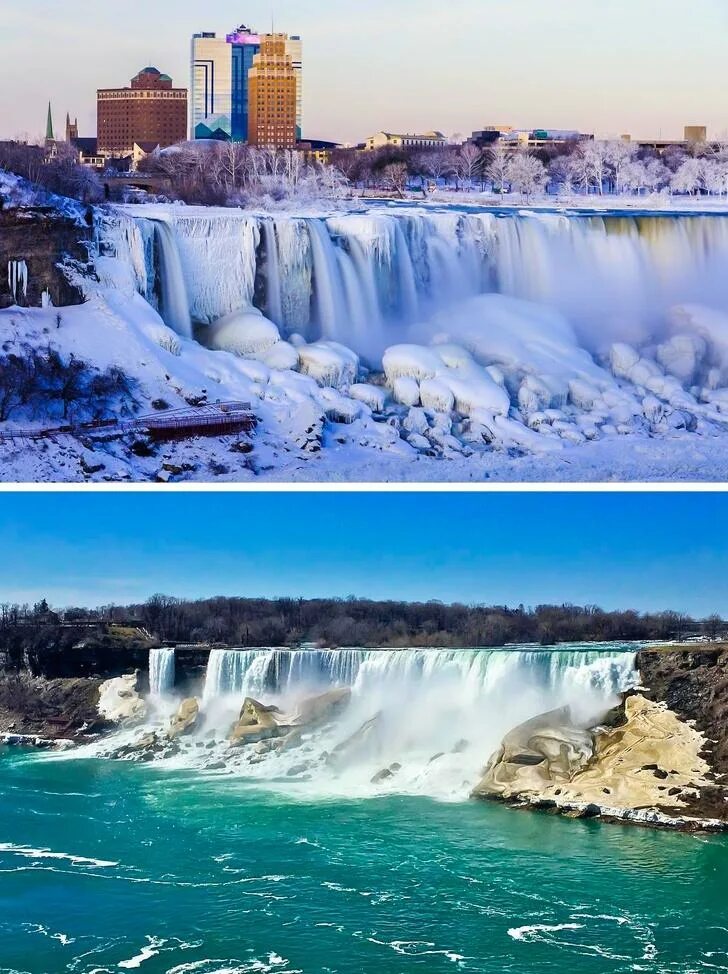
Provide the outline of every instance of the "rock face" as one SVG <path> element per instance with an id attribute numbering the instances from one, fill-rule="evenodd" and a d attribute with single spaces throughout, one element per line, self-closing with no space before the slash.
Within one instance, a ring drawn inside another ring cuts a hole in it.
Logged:
<path id="1" fill-rule="evenodd" d="M 79 740 L 111 728 L 109 722 L 99 715 L 98 707 L 100 680 L 79 678 L 69 679 L 46 679 L 32 676 L 28 673 L 12 674 L 0 674 L 0 733 L 51 739 L 61 738 Z"/>
<path id="2" fill-rule="evenodd" d="M 29 208 L 0 211 L 0 307 L 40 305 L 44 291 L 48 292 L 54 305 L 58 307 L 82 303 L 83 297 L 79 289 L 71 284 L 59 266 L 69 259 L 79 263 L 88 271 L 89 258 L 88 245 L 92 238 L 91 226 L 79 226 L 77 222 L 52 211 L 41 207 Z"/>
<path id="3" fill-rule="evenodd" d="M 297 714 L 292 722 L 297 726 L 315 727 L 337 717 L 349 704 L 351 697 L 351 690 L 347 688 L 336 688 L 321 694 L 306 698 L 299 703 Z"/>
<path id="4" fill-rule="evenodd" d="M 696 725 L 713 743 L 710 749 L 710 763 L 717 774 L 728 774 L 728 644 L 712 644 L 688 650 L 684 647 L 666 647 L 639 651 L 637 662 L 646 696 L 653 700 L 662 700 L 674 712 L 684 720 L 694 720 Z"/>
<path id="5" fill-rule="evenodd" d="M 518 726 L 506 736 L 499 751 L 491 759 L 472 796 L 553 808 L 567 813 L 639 819 L 642 812 L 655 810 L 654 824 L 688 824 L 689 818 L 714 818 L 720 810 L 728 828 L 728 805 L 715 800 L 713 776 L 704 755 L 706 740 L 701 732 L 683 721 L 663 703 L 654 702 L 640 693 L 626 697 L 623 707 L 611 713 L 606 724 L 591 729 L 576 727 L 567 708 L 546 714 Z M 701 809 L 703 789 L 710 797 Z"/>
<path id="6" fill-rule="evenodd" d="M 171 718 L 167 736 L 172 740 L 189 733 L 195 728 L 199 720 L 200 714 L 199 701 L 195 698 L 188 698 L 182 701 L 176 714 Z"/>
<path id="7" fill-rule="evenodd" d="M 139 690 L 140 674 L 137 670 L 135 673 L 113 678 L 102 683 L 99 690 L 98 712 L 103 718 L 116 724 L 127 726 L 142 722 L 147 714 L 147 705 Z"/>
<path id="8" fill-rule="evenodd" d="M 230 743 L 235 746 L 258 742 L 287 733 L 290 728 L 280 724 L 276 717 L 280 713 L 277 707 L 267 706 L 247 696 L 243 703 L 238 720 L 233 726 L 229 736 Z"/>
<path id="9" fill-rule="evenodd" d="M 232 728 L 229 737 L 231 745 L 238 746 L 268 741 L 273 738 L 281 738 L 281 745 L 267 746 L 268 750 L 297 746 L 300 742 L 302 731 L 313 729 L 335 718 L 349 703 L 351 692 L 349 688 L 340 688 L 306 698 L 299 703 L 295 714 L 285 715 L 277 707 L 265 705 L 249 697 L 244 700 L 238 719 Z"/>

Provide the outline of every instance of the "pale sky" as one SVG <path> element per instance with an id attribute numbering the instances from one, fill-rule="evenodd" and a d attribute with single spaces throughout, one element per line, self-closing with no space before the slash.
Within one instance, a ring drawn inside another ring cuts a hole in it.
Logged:
<path id="1" fill-rule="evenodd" d="M 680 137 L 684 124 L 706 124 L 713 137 L 728 133 L 725 67 L 728 44 L 728 0 L 411 0 L 127 0 L 101 4 L 92 0 L 0 0 L 0 137 L 41 136 L 48 99 L 52 100 L 56 125 L 61 128 L 67 110 L 79 117 L 81 135 L 95 135 L 95 88 L 123 85 L 148 62 L 173 76 L 176 85 L 188 86 L 189 38 L 197 30 L 227 32 L 242 21 L 260 30 L 268 29 L 274 12 L 276 29 L 303 35 L 304 42 L 305 100 L 304 136 L 356 142 L 380 129 L 416 131 L 432 129 L 464 134 L 488 124 L 582 129 L 604 137 L 627 132 L 639 137 Z"/>

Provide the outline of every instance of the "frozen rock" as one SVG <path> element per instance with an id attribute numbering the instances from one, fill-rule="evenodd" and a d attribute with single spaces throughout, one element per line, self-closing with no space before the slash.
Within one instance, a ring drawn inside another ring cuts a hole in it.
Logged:
<path id="1" fill-rule="evenodd" d="M 699 336 L 682 334 L 674 336 L 657 348 L 656 353 L 657 360 L 667 373 L 675 377 L 682 383 L 687 385 L 691 384 L 706 354 L 707 348 L 705 340 Z"/>
<path id="2" fill-rule="evenodd" d="M 631 369 L 636 366 L 640 359 L 639 353 L 631 346 L 625 343 L 615 343 L 610 347 L 609 354 L 610 367 L 614 375 L 621 378 L 628 378 Z"/>
<path id="3" fill-rule="evenodd" d="M 448 368 L 457 369 L 475 365 L 472 355 L 465 349 L 458 345 L 450 343 L 443 343 L 445 344 L 433 345 L 433 349 L 442 361 Z"/>
<path id="4" fill-rule="evenodd" d="M 280 370 L 296 370 L 299 366 L 299 354 L 297 349 L 288 342 L 282 341 L 277 343 L 268 351 L 261 356 L 264 363 L 270 368 Z"/>
<path id="5" fill-rule="evenodd" d="M 442 379 L 448 386 L 453 394 L 457 411 L 465 415 L 469 415 L 476 409 L 482 409 L 493 414 L 506 415 L 510 408 L 510 400 L 507 393 L 490 378 L 484 370 L 479 370 L 479 374 L 463 376 L 453 371 L 447 373 Z"/>
<path id="6" fill-rule="evenodd" d="M 662 370 L 656 363 L 648 359 L 642 358 L 629 370 L 628 377 L 629 381 L 638 386 L 646 386 L 649 380 L 659 377 L 664 377 Z"/>
<path id="7" fill-rule="evenodd" d="M 444 381 L 434 378 L 426 378 L 420 384 L 420 397 L 423 406 L 428 409 L 444 413 L 450 412 L 454 405 L 454 396 L 452 391 Z"/>
<path id="8" fill-rule="evenodd" d="M 383 358 L 383 368 L 389 383 L 393 385 L 397 378 L 409 378 L 419 380 L 433 378 L 446 370 L 443 361 L 435 350 L 412 344 L 402 344 L 389 347 L 385 352 Z"/>
<path id="9" fill-rule="evenodd" d="M 589 382 L 583 379 L 577 378 L 569 380 L 569 399 L 571 403 L 579 409 L 586 410 L 591 410 L 600 397 L 599 391 Z"/>
<path id="10" fill-rule="evenodd" d="M 349 387 L 348 392 L 350 397 L 367 405 L 375 412 L 381 412 L 384 410 L 387 396 L 384 388 L 366 383 L 354 383 Z"/>
<path id="11" fill-rule="evenodd" d="M 333 423 L 351 424 L 358 418 L 361 413 L 362 408 L 361 404 L 351 399 L 345 397 L 334 390 L 328 389 L 324 389 L 326 395 L 321 397 L 325 415 Z"/>
<path id="12" fill-rule="evenodd" d="M 431 442 L 421 434 L 411 433 L 407 438 L 407 442 L 414 448 L 418 450 L 423 451 L 431 449 Z"/>
<path id="13" fill-rule="evenodd" d="M 246 358 L 257 358 L 269 351 L 280 341 L 280 334 L 277 326 L 255 309 L 250 309 L 231 313 L 217 320 L 205 330 L 205 340 L 210 349 L 229 351 Z"/>
<path id="14" fill-rule="evenodd" d="M 415 433 L 424 435 L 429 429 L 429 423 L 425 411 L 421 408 L 410 408 L 402 423 L 402 428 L 411 433 Z"/>
<path id="15" fill-rule="evenodd" d="M 135 672 L 105 681 L 99 688 L 99 696 L 98 709 L 100 715 L 110 721 L 122 724 L 132 724 L 140 722 L 145 718 L 147 711 L 147 706 L 139 691 L 139 673 Z"/>
<path id="16" fill-rule="evenodd" d="M 297 349 L 300 359 L 301 372 L 315 379 L 321 386 L 333 386 L 350 385 L 356 381 L 359 365 L 359 358 L 354 352 L 339 343 L 330 341 L 320 341 Z"/>
<path id="17" fill-rule="evenodd" d="M 420 393 L 419 386 L 416 380 L 410 377 L 404 376 L 400 376 L 393 380 L 392 388 L 394 399 L 403 405 L 410 406 L 417 406 L 420 402 Z"/>

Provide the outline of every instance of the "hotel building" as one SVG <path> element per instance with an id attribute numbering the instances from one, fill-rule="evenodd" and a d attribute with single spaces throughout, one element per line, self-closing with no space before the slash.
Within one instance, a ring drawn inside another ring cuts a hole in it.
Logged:
<path id="1" fill-rule="evenodd" d="M 270 34 L 261 36 L 259 52 L 255 56 L 249 75 L 249 109 L 250 119 L 249 144 L 264 147 L 290 149 L 295 148 L 297 140 L 297 86 L 296 73 L 287 46 L 289 39 L 286 34 Z"/>
<path id="2" fill-rule="evenodd" d="M 153 67 L 146 67 L 133 78 L 129 88 L 101 89 L 97 90 L 97 137 L 99 154 L 114 156 L 131 155 L 135 143 L 155 143 L 162 148 L 185 140 L 187 131 L 187 89 L 173 87 L 172 79 Z"/>

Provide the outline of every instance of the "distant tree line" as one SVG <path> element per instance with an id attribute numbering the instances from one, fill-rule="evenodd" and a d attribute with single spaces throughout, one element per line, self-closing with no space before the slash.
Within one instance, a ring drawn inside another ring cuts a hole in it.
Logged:
<path id="1" fill-rule="evenodd" d="M 220 597 L 191 601 L 157 594 L 141 604 L 53 610 L 44 599 L 34 605 L 0 604 L 0 651 L 7 666 L 20 667 L 25 661 L 70 650 L 80 642 L 122 652 L 125 643 L 110 641 L 108 637 L 126 626 L 134 650 L 144 643 L 222 643 L 233 646 L 295 646 L 306 642 L 328 646 L 399 647 L 491 647 L 514 643 L 552 644 L 556 643 L 622 640 L 672 640 L 699 633 L 715 639 L 725 628 L 718 615 L 699 622 L 679 612 L 640 613 L 633 610 L 607 612 L 595 606 L 540 605 L 533 608 L 498 606 L 363 600 L 352 597 L 346 599 L 246 598 Z"/>

